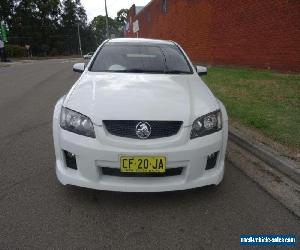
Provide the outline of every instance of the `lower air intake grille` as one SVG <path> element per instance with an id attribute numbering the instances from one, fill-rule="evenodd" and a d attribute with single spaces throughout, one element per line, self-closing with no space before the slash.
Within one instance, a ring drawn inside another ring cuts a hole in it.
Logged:
<path id="1" fill-rule="evenodd" d="M 104 120 L 103 123 L 107 131 L 111 134 L 116 136 L 129 138 L 136 139 L 154 139 L 172 136 L 177 134 L 181 127 L 183 122 L 181 121 L 148 121 L 128 120 Z M 150 135 L 146 138 L 142 138 L 137 135 L 137 129 L 140 124 L 147 124 L 146 129 L 150 131 Z"/>
<path id="2" fill-rule="evenodd" d="M 104 175 L 122 177 L 161 177 L 176 176 L 181 174 L 183 170 L 183 167 L 174 168 L 170 169 L 166 169 L 166 172 L 164 173 L 126 173 L 120 172 L 120 169 L 116 168 L 101 167 L 103 176 Z"/>

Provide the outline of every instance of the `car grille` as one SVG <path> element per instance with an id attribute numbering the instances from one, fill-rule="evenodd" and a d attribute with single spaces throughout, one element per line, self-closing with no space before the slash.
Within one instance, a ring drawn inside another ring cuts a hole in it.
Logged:
<path id="1" fill-rule="evenodd" d="M 120 177 L 161 177 L 176 176 L 181 175 L 182 171 L 183 171 L 183 167 L 181 167 L 168 169 L 167 168 L 165 173 L 131 173 L 121 172 L 120 169 L 116 168 L 102 167 L 102 174 L 104 175 Z"/>
<path id="2" fill-rule="evenodd" d="M 103 123 L 106 129 L 110 134 L 121 137 L 124 137 L 136 139 L 142 139 L 144 138 L 139 138 L 136 133 L 136 127 L 141 121 L 135 120 L 104 120 Z M 183 122 L 181 121 L 142 121 L 143 122 L 147 122 L 151 127 L 151 133 L 149 137 L 146 139 L 154 139 L 172 136 L 177 134 L 181 127 Z"/>

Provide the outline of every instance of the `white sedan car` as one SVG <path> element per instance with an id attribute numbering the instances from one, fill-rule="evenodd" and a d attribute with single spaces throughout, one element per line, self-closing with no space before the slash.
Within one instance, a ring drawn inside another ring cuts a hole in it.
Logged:
<path id="1" fill-rule="evenodd" d="M 56 161 L 56 174 L 61 183 L 102 190 L 133 192 L 156 192 L 188 189 L 208 185 L 217 185 L 222 181 L 224 173 L 224 162 L 228 133 L 228 117 L 224 106 L 211 92 L 198 75 L 206 74 L 206 68 L 199 66 L 194 67 L 182 48 L 173 41 L 129 38 L 107 40 L 99 47 L 86 67 L 80 63 L 74 65 L 72 70 L 83 73 L 67 94 L 58 101 L 55 107 L 53 121 L 53 131 Z"/>

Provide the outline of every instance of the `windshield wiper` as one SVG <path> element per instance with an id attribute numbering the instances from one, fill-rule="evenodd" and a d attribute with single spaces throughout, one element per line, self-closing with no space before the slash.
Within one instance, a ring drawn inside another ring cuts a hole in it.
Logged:
<path id="1" fill-rule="evenodd" d="M 191 74 L 191 72 L 190 71 L 186 71 L 174 70 L 170 70 L 163 72 L 166 74 Z"/>
<path id="2" fill-rule="evenodd" d="M 117 70 L 108 70 L 104 72 L 108 72 L 125 73 L 142 73 L 159 74 L 191 74 L 193 73 L 189 71 L 171 70 L 164 71 L 160 70 L 148 70 L 140 69 L 132 68 L 134 69 Z"/>
<path id="3" fill-rule="evenodd" d="M 164 71 L 152 70 L 135 69 L 129 69 L 127 70 L 109 70 L 106 72 L 113 72 L 128 73 L 164 73 Z"/>

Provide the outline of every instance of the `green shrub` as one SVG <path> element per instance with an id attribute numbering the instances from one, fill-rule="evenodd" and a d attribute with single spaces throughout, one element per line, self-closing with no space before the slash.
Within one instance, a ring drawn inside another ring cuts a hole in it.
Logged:
<path id="1" fill-rule="evenodd" d="M 51 56 L 55 56 L 59 55 L 59 53 L 57 49 L 55 48 L 54 48 L 50 51 L 49 55 Z"/>
<path id="2" fill-rule="evenodd" d="M 26 57 L 26 48 L 24 47 L 22 47 L 18 45 L 13 45 L 7 44 L 5 47 L 5 52 L 6 50 L 7 57 Z"/>
<path id="3" fill-rule="evenodd" d="M 50 49 L 49 45 L 45 44 L 42 44 L 40 48 L 41 52 L 42 52 L 41 55 L 42 56 L 48 56 L 48 54 Z"/>

